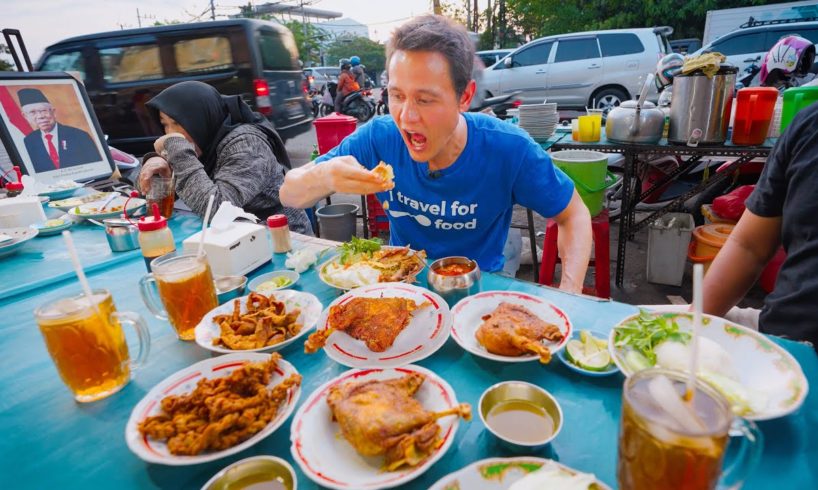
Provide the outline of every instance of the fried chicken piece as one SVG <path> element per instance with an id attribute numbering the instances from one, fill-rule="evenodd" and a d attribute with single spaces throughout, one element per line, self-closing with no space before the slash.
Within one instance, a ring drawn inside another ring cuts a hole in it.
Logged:
<path id="1" fill-rule="evenodd" d="M 368 456 L 385 455 L 384 468 L 390 472 L 404 465 L 416 466 L 428 457 L 439 440 L 440 426 L 435 422 L 439 418 L 456 414 L 468 421 L 471 417 L 471 407 L 467 403 L 441 412 L 429 412 L 413 397 L 424 381 L 426 376 L 416 373 L 411 373 L 403 377 L 381 381 L 375 380 L 359 382 L 350 382 L 330 388 L 327 401 L 335 421 L 339 423 L 342 434 L 361 455 Z"/>
<path id="2" fill-rule="evenodd" d="M 394 297 L 390 298 L 374 298 L 356 297 L 344 303 L 330 307 L 328 319 L 328 328 L 317 331 L 310 335 L 305 344 L 305 352 L 314 353 L 324 345 L 329 335 L 336 330 L 343 331 L 355 339 L 363 341 L 372 352 L 383 352 L 391 347 L 398 335 L 410 322 L 412 313 L 431 304 L 427 302 L 418 305 L 415 301 L 405 298 Z"/>
<path id="3" fill-rule="evenodd" d="M 260 431 L 272 420 L 287 397 L 288 390 L 301 384 L 301 376 L 294 373 L 270 390 L 267 386 L 281 356 L 273 353 L 268 361 L 261 363 L 249 363 L 234 371 L 227 377 L 200 380 L 193 391 L 185 395 L 171 395 L 160 401 L 163 413 L 147 418 L 138 424 L 138 431 L 156 440 L 167 440 L 168 451 L 176 455 L 196 455 L 208 450 L 219 450 L 231 447 L 251 437 Z"/>
<path id="4" fill-rule="evenodd" d="M 532 352 L 540 356 L 540 362 L 545 364 L 551 361 L 551 353 L 547 346 L 542 344 L 541 340 L 558 341 L 562 340 L 563 335 L 557 326 L 544 321 L 523 306 L 502 302 L 493 312 L 482 317 L 484 321 L 476 332 L 476 337 L 479 343 L 492 353 L 507 356 L 521 356 Z"/>

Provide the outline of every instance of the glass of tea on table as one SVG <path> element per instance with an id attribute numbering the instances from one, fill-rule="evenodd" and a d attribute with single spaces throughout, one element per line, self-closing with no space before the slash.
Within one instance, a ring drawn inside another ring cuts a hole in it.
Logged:
<path id="1" fill-rule="evenodd" d="M 157 318 L 169 321 L 174 328 L 180 340 L 193 340 L 195 336 L 194 329 L 206 313 L 218 306 L 216 291 L 211 271 L 205 254 L 185 253 L 173 252 L 154 259 L 150 265 L 152 272 L 140 279 L 140 288 L 143 300 L 148 308 Z M 151 287 L 151 283 L 155 283 L 156 287 Z"/>
<path id="2" fill-rule="evenodd" d="M 624 383 L 618 449 L 617 478 L 619 490 L 670 490 L 739 488 L 742 482 L 757 464 L 763 448 L 762 435 L 754 423 L 734 417 L 728 401 L 708 384 L 697 380 L 695 384 L 695 392 L 690 402 L 684 400 L 687 373 L 660 369 L 647 369 L 630 376 Z M 726 446 L 731 435 L 743 435 L 739 442 L 743 447 L 730 453 L 736 455 L 727 467 L 723 466 Z"/>
<path id="3" fill-rule="evenodd" d="M 155 174 L 150 180 L 150 187 L 146 195 L 147 208 L 151 210 L 153 202 L 158 205 L 161 216 L 169 219 L 172 216 L 175 202 L 175 176 L 167 177 L 163 177 Z"/>
<path id="4" fill-rule="evenodd" d="M 60 376 L 79 402 L 91 402 L 108 396 L 120 390 L 130 380 L 132 371 L 143 365 L 149 355 L 150 335 L 147 326 L 139 314 L 128 312 L 117 312 L 110 292 L 103 289 L 93 290 L 90 300 L 84 294 L 60 298 L 49 302 L 37 308 L 34 314 L 48 350 Z M 139 341 L 139 351 L 135 360 L 131 362 L 122 324 L 129 324 L 136 330 Z"/>

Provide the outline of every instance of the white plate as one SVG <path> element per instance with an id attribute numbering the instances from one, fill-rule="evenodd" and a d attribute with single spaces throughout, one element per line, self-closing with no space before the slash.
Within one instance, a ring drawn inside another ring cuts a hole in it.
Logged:
<path id="1" fill-rule="evenodd" d="M 77 184 L 76 187 L 65 188 L 49 190 L 37 193 L 40 196 L 48 197 L 51 200 L 58 200 L 65 199 L 69 197 L 74 195 L 82 186 L 81 184 Z"/>
<path id="2" fill-rule="evenodd" d="M 164 441 L 156 441 L 140 434 L 137 428 L 138 423 L 149 416 L 157 415 L 161 412 L 160 403 L 163 398 L 169 395 L 181 395 L 193 392 L 199 379 L 211 379 L 227 376 L 247 362 L 262 362 L 268 360 L 270 355 L 255 353 L 235 353 L 201 361 L 173 374 L 155 386 L 134 408 L 126 425 L 125 436 L 129 449 L 146 462 L 175 466 L 198 464 L 216 460 L 239 452 L 252 446 L 267 437 L 283 424 L 294 410 L 300 396 L 300 387 L 291 388 L 286 403 L 281 405 L 276 415 L 264 429 L 243 442 L 225 450 L 206 453 L 195 456 L 179 456 L 170 454 Z M 298 374 L 297 370 L 288 362 L 282 359 L 271 377 L 268 387 L 272 388 L 292 374 Z"/>
<path id="3" fill-rule="evenodd" d="M 489 352 L 476 340 L 476 332 L 483 322 L 482 317 L 491 313 L 503 302 L 524 306 L 541 319 L 546 322 L 557 325 L 564 337 L 560 342 L 543 342 L 550 350 L 553 355 L 563 348 L 572 335 L 572 325 L 566 314 L 562 310 L 543 299 L 520 292 L 508 291 L 486 291 L 465 298 L 456 304 L 452 310 L 453 318 L 452 335 L 456 342 L 466 350 L 478 356 L 497 361 L 508 362 L 527 362 L 539 360 L 540 356 L 533 354 L 513 357 L 494 354 Z"/>
<path id="4" fill-rule="evenodd" d="M 195 328 L 195 340 L 198 345 L 210 351 L 227 354 L 238 352 L 272 352 L 280 350 L 301 338 L 313 329 L 321 315 L 323 306 L 317 297 L 309 293 L 292 290 L 281 290 L 273 293 L 277 301 L 284 302 L 287 313 L 295 308 L 301 308 L 301 313 L 298 318 L 298 323 L 302 324 L 302 329 L 297 335 L 278 344 L 266 347 L 239 351 L 221 346 L 214 346 L 212 341 L 220 336 L 220 328 L 212 319 L 215 315 L 224 314 L 233 314 L 233 299 L 205 314 L 201 321 Z M 247 312 L 246 301 L 249 295 L 237 299 L 241 301 L 241 313 Z"/>
<path id="5" fill-rule="evenodd" d="M 411 299 L 419 305 L 428 301 L 432 305 L 413 311 L 409 324 L 399 334 L 390 348 L 383 352 L 372 352 L 363 341 L 357 340 L 342 331 L 335 331 L 327 339 L 323 350 L 330 358 L 343 365 L 355 368 L 378 367 L 382 368 L 399 366 L 422 360 L 436 352 L 448 339 L 451 328 L 452 318 L 447 303 L 438 295 L 424 288 L 404 283 L 381 283 L 352 290 L 336 299 L 324 311 L 318 323 L 318 329 L 327 328 L 329 309 L 357 297 L 375 298 L 384 297 L 399 297 Z"/>
<path id="6" fill-rule="evenodd" d="M 78 220 L 93 219 L 98 220 L 118 217 L 123 214 L 123 210 L 111 211 L 107 209 L 117 206 L 123 206 L 127 203 L 128 216 L 133 216 L 144 210 L 146 202 L 144 199 L 136 198 L 128 198 L 124 196 L 117 196 L 106 206 L 106 210 L 102 212 L 88 212 L 88 210 L 94 208 L 98 209 L 105 201 L 101 201 L 93 202 L 70 208 L 66 213 L 73 219 Z"/>
<path id="7" fill-rule="evenodd" d="M 102 203 L 110 196 L 111 192 L 92 192 L 94 193 L 68 198 L 69 199 L 56 200 L 52 199 L 48 204 L 48 207 L 58 209 L 66 212 L 75 207 L 85 204 L 96 202 Z"/>
<path id="8" fill-rule="evenodd" d="M 333 281 L 330 277 L 326 275 L 326 268 L 331 264 L 338 264 L 340 259 L 340 255 L 336 255 L 323 263 L 318 267 L 318 273 L 320 280 L 329 286 L 346 291 L 354 288 L 345 287 Z M 382 246 L 383 249 L 402 248 L 404 247 L 386 246 Z M 409 255 L 418 253 L 418 252 L 410 249 Z M 424 268 L 427 261 L 423 260 Z M 422 272 L 423 268 L 421 268 L 418 273 Z"/>
<path id="9" fill-rule="evenodd" d="M 5 257 L 17 252 L 24 244 L 38 235 L 38 230 L 33 227 L 16 227 L 14 228 L 4 228 L 0 229 L 1 234 L 12 237 L 12 239 L 4 241 L 0 245 L 0 258 Z"/>
<path id="10" fill-rule="evenodd" d="M 785 350 L 764 335 L 716 316 L 704 315 L 705 320 L 700 331 L 701 336 L 712 340 L 725 349 L 730 355 L 742 385 L 765 394 L 768 398 L 767 407 L 762 411 L 743 415 L 744 418 L 752 420 L 766 420 L 781 417 L 791 413 L 801 406 L 808 392 L 808 382 L 798 362 Z M 625 350 L 614 346 L 615 326 L 609 337 L 609 349 L 613 360 L 626 377 L 634 373 L 624 361 Z M 668 312 L 677 315 L 679 327 L 683 331 L 689 331 L 692 325 L 692 315 L 688 313 Z M 619 322 L 618 326 L 638 315 L 633 315 Z"/>
<path id="11" fill-rule="evenodd" d="M 577 471 L 552 460 L 534 457 L 513 457 L 511 458 L 489 458 L 475 462 L 457 471 L 445 476 L 429 488 L 429 490 L 508 490 L 512 484 L 532 472 L 539 470 L 544 464 L 555 465 L 563 472 L 569 475 L 575 475 Z M 598 480 L 596 484 L 600 490 L 611 490 L 608 486 Z"/>
<path id="12" fill-rule="evenodd" d="M 427 411 L 440 411 L 456 407 L 458 403 L 453 389 L 441 378 L 429 370 L 416 366 L 410 365 L 395 369 L 373 369 L 348 371 L 315 390 L 298 410 L 291 425 L 291 454 L 306 476 L 322 487 L 337 489 L 373 490 L 400 486 L 421 475 L 444 455 L 453 442 L 459 423 L 459 416 L 450 416 L 438 419 L 442 441 L 435 453 L 416 467 L 403 467 L 396 471 L 386 472 L 381 469 L 383 457 L 362 457 L 340 433 L 339 425 L 332 421 L 331 412 L 326 400 L 330 387 L 350 381 L 383 380 L 401 377 L 413 372 L 427 376 L 415 397 Z"/>

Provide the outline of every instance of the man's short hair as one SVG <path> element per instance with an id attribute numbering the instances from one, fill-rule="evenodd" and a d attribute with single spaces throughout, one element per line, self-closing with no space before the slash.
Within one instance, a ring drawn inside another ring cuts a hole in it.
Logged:
<path id="1" fill-rule="evenodd" d="M 448 60 L 450 76 L 456 93 L 460 97 L 471 79 L 475 53 L 474 45 L 464 27 L 443 16 L 433 15 L 425 15 L 413 19 L 397 28 L 393 33 L 387 44 L 387 68 L 395 51 L 424 51 L 440 53 Z"/>

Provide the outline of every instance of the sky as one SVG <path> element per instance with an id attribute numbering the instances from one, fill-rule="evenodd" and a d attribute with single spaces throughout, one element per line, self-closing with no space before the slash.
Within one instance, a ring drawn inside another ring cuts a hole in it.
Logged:
<path id="1" fill-rule="evenodd" d="M 140 15 L 149 17 L 142 20 L 143 26 L 150 25 L 156 20 L 174 20 L 189 21 L 200 15 L 202 20 L 209 20 L 209 0 L 0 0 L 0 28 L 12 28 L 20 30 L 31 58 L 35 63 L 47 46 L 63 39 L 79 35 L 112 30 L 138 27 L 137 8 Z M 385 42 L 392 29 L 409 18 L 430 11 L 430 0 L 311 0 L 313 8 L 336 11 L 370 26 L 370 38 Z M 217 18 L 223 18 L 238 11 L 238 5 L 246 5 L 247 0 L 215 0 Z M 254 4 L 264 4 L 269 0 L 252 0 Z"/>

